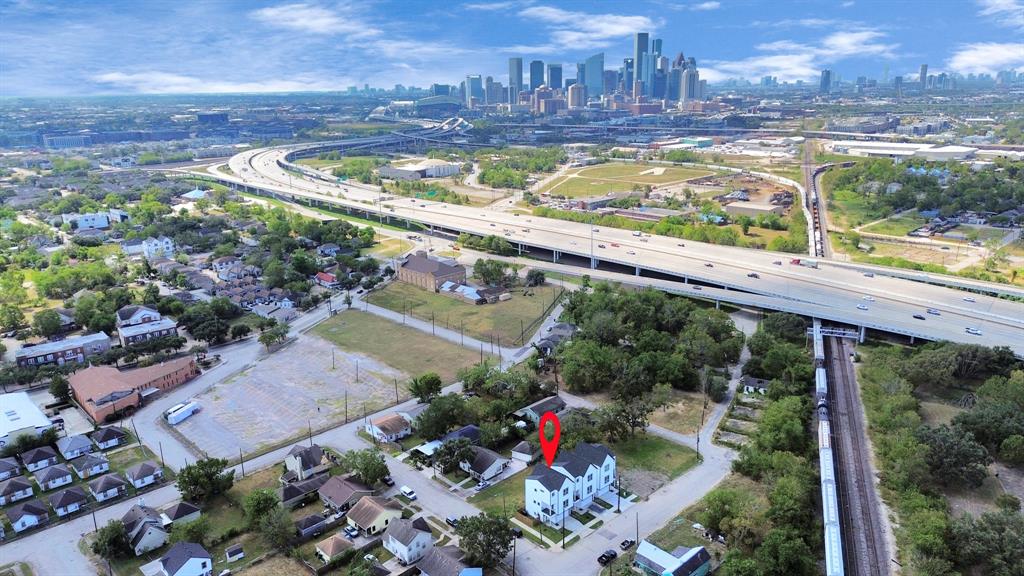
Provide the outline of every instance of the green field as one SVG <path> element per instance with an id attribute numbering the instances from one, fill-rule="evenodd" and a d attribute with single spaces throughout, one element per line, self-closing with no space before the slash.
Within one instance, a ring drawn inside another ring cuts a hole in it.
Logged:
<path id="1" fill-rule="evenodd" d="M 670 479 L 676 478 L 697 464 L 700 458 L 697 452 L 687 447 L 656 436 L 645 435 L 610 445 L 616 456 L 618 465 L 624 468 L 640 469 L 665 474 Z"/>
<path id="2" fill-rule="evenodd" d="M 830 221 L 840 227 L 846 229 L 852 228 L 885 217 L 885 213 L 868 205 L 868 200 L 863 196 L 852 191 L 844 190 L 828 191 L 829 202 L 828 207 Z"/>
<path id="3" fill-rule="evenodd" d="M 918 228 L 928 221 L 914 212 L 912 212 L 898 216 L 894 216 L 882 221 L 863 228 L 862 232 L 893 236 L 905 236 L 910 232 Z"/>
<path id="4" fill-rule="evenodd" d="M 351 163 L 356 160 L 367 160 L 371 159 L 382 160 L 386 158 L 375 156 L 345 156 L 338 159 L 320 159 L 316 157 L 304 158 L 296 160 L 294 164 L 305 165 L 317 169 L 341 167 Z"/>
<path id="5" fill-rule="evenodd" d="M 370 248 L 365 250 L 365 254 L 378 259 L 387 259 L 395 257 L 409 250 L 413 247 L 413 243 L 405 239 L 384 237 L 378 234 L 377 237 L 377 244 Z"/>
<path id="6" fill-rule="evenodd" d="M 414 376 L 431 371 L 439 374 L 444 382 L 449 383 L 454 381 L 459 370 L 480 362 L 480 352 L 469 349 L 420 331 L 355 309 L 342 312 L 316 326 L 312 332 L 342 348 L 367 354 L 392 367 Z M 485 351 L 484 359 L 491 358 Z"/>
<path id="7" fill-rule="evenodd" d="M 524 491 L 525 479 L 532 473 L 533 467 L 531 466 L 508 478 L 468 498 L 467 501 L 483 511 L 495 514 L 513 515 L 517 509 L 524 506 Z"/>
<path id="8" fill-rule="evenodd" d="M 603 196 L 609 193 L 630 191 L 634 185 L 643 186 L 647 185 L 656 186 L 681 182 L 690 179 L 712 174 L 712 171 L 676 167 L 610 163 L 572 170 L 556 179 L 541 190 L 550 194 L 571 197 Z M 661 174 L 643 174 L 649 171 L 662 172 Z"/>
<path id="9" fill-rule="evenodd" d="M 510 300 L 490 304 L 478 305 L 428 291 L 412 285 L 396 281 L 368 296 L 367 300 L 371 303 L 400 313 L 404 312 L 422 320 L 433 320 L 437 326 L 447 327 L 456 331 L 464 330 L 465 335 L 485 341 L 501 342 L 504 347 L 520 341 L 524 327 L 527 339 L 531 334 L 529 328 L 544 312 L 561 292 L 562 288 L 551 285 L 529 289 L 533 296 L 523 296 L 523 289 L 514 289 Z"/>

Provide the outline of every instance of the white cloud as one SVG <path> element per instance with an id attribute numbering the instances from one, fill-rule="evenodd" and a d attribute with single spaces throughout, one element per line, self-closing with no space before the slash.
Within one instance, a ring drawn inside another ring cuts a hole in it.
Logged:
<path id="1" fill-rule="evenodd" d="M 1024 3 L 1019 0 L 977 0 L 977 4 L 981 7 L 980 15 L 990 18 L 1000 26 L 1016 28 L 1021 31 L 1024 31 Z"/>
<path id="2" fill-rule="evenodd" d="M 335 35 L 344 34 L 350 38 L 364 38 L 381 34 L 380 30 L 363 21 L 354 14 L 341 12 L 306 3 L 295 3 L 261 8 L 250 13 L 251 17 L 269 26 L 300 32 L 322 35 Z"/>
<path id="3" fill-rule="evenodd" d="M 994 74 L 1003 70 L 1012 69 L 1024 73 L 1024 43 L 1004 43 L 987 42 L 967 44 L 959 47 L 947 63 L 948 69 L 965 74 L 972 73 L 985 73 Z"/>
<path id="4" fill-rule="evenodd" d="M 520 16 L 542 22 L 552 30 L 551 44 L 568 49 L 590 49 L 608 46 L 611 40 L 629 36 L 638 31 L 657 29 L 658 24 L 648 17 L 613 14 L 594 14 L 570 11 L 548 6 L 531 6 L 519 12 Z"/>
<path id="5" fill-rule="evenodd" d="M 468 10 L 487 11 L 498 11 L 508 9 L 516 6 L 520 4 L 520 2 L 510 0 L 508 1 L 485 2 L 473 3 L 467 3 L 462 5 L 463 8 Z"/>
<path id="6" fill-rule="evenodd" d="M 715 10 L 721 7 L 721 3 L 717 1 L 706 1 L 697 4 L 691 5 L 689 9 L 696 11 L 706 11 Z"/>
<path id="7" fill-rule="evenodd" d="M 316 76 L 301 76 L 291 79 L 262 79 L 258 81 L 236 82 L 221 80 L 205 80 L 198 77 L 155 71 L 129 73 L 123 72 L 108 72 L 93 76 L 93 81 L 117 91 L 144 94 L 228 93 L 260 93 L 341 90 L 343 86 L 350 83 L 337 80 L 330 82 Z"/>
<path id="8" fill-rule="evenodd" d="M 843 2 L 839 5 L 843 8 L 847 8 L 851 7 L 855 5 L 855 2 L 852 0 L 848 0 Z"/>

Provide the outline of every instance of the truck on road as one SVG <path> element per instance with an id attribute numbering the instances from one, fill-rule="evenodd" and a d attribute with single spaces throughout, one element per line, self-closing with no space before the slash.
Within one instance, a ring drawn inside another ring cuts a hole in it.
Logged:
<path id="1" fill-rule="evenodd" d="M 200 405 L 193 401 L 188 402 L 176 405 L 165 412 L 164 417 L 167 422 L 172 425 L 176 425 L 188 418 L 200 410 Z"/>
<path id="2" fill-rule="evenodd" d="M 795 258 L 790 261 L 790 265 L 798 265 L 802 266 L 816 269 L 818 268 L 818 264 L 817 260 Z"/>

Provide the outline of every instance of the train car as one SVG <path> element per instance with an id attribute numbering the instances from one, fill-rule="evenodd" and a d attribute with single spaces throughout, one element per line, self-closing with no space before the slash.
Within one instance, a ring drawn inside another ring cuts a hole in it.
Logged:
<path id="1" fill-rule="evenodd" d="M 825 576 L 844 576 L 845 573 L 843 564 L 841 534 L 840 528 L 838 523 L 833 525 L 826 525 L 824 530 L 826 567 L 825 572 Z"/>
<path id="2" fill-rule="evenodd" d="M 820 407 L 823 403 L 827 403 L 828 391 L 828 386 L 826 372 L 824 367 L 818 367 L 815 371 L 816 398 Z"/>
<path id="3" fill-rule="evenodd" d="M 824 491 L 826 485 L 830 483 L 835 486 L 836 479 L 835 466 L 833 458 L 833 453 L 831 448 L 821 448 L 819 451 L 819 463 L 820 481 Z"/>
<path id="4" fill-rule="evenodd" d="M 816 368 L 821 367 L 824 363 L 825 357 L 824 353 L 823 338 L 820 333 L 820 331 L 816 331 L 813 336 L 814 358 Z"/>
<path id="5" fill-rule="evenodd" d="M 819 450 L 830 449 L 830 424 L 826 417 L 826 419 L 819 420 L 818 427 L 818 442 Z M 827 417 L 827 411 L 824 411 L 826 415 Z M 822 413 L 822 410 L 818 411 Z"/>

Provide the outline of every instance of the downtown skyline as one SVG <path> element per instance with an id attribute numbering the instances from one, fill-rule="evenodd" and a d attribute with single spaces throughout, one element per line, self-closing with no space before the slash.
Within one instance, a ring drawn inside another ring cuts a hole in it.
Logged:
<path id="1" fill-rule="evenodd" d="M 757 1 L 729 2 L 559 2 L 501 1 L 443 5 L 428 1 L 328 2 L 176 2 L 171 6 L 113 2 L 96 5 L 56 5 L 24 0 L 0 3 L 0 16 L 6 23 L 0 35 L 0 97 L 194 93 L 330 91 L 365 85 L 388 88 L 398 84 L 426 87 L 433 83 L 456 84 L 470 75 L 490 76 L 508 85 L 509 57 L 522 57 L 527 82 L 529 61 L 562 66 L 562 79 L 575 78 L 576 63 L 603 52 L 605 70 L 619 69 L 624 58 L 635 58 L 634 34 L 640 32 L 663 40 L 662 53 L 672 59 L 679 52 L 697 59 L 701 77 L 712 84 L 735 78 L 756 83 L 762 76 L 774 76 L 781 82 L 817 82 L 824 67 L 846 80 L 862 75 L 880 79 L 914 75 L 923 63 L 934 73 L 996 73 L 1001 70 L 1024 71 L 1024 3 L 1019 0 L 980 0 L 976 2 L 804 2 L 783 5 Z"/>

